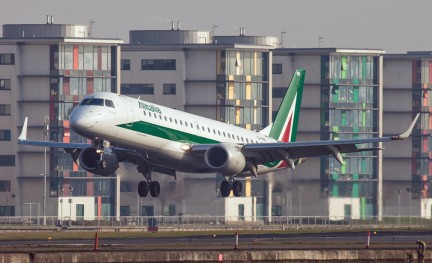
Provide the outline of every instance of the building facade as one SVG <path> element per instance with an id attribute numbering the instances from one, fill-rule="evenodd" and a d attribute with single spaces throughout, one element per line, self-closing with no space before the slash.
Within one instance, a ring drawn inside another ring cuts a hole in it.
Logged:
<path id="1" fill-rule="evenodd" d="M 67 142 L 84 142 L 70 130 L 68 119 L 72 110 L 85 95 L 98 91 L 117 92 L 120 80 L 119 53 L 121 41 L 116 39 L 102 39 L 88 38 L 88 26 L 52 24 L 49 20 L 47 24 L 25 24 L 3 25 L 3 36 L 0 40 L 0 105 L 2 122 L 0 122 L 1 138 L 1 151 L 0 164 L 5 167 L 1 172 L 1 193 L 5 196 L 0 201 L 0 215 L 16 215 L 29 216 L 56 215 L 64 217 L 110 215 L 116 215 L 116 202 L 115 197 L 117 180 L 115 175 L 110 178 L 96 178 L 91 174 L 80 169 L 63 149 L 28 147 L 16 145 L 16 141 L 25 117 L 29 117 L 28 137 L 34 139 Z"/>
<path id="2" fill-rule="evenodd" d="M 297 67 L 305 68 L 307 72 L 300 119 L 298 140 L 329 140 L 356 139 L 377 137 L 382 135 L 382 56 L 384 52 L 380 50 L 360 50 L 329 48 L 317 49 L 276 49 L 273 54 L 273 93 L 274 105 L 278 105 L 278 101 L 285 93 L 289 77 Z M 382 152 L 378 151 L 347 154 L 344 157 L 346 163 L 342 164 L 332 157 L 313 158 L 303 165 L 297 168 L 295 172 L 295 184 L 299 184 L 298 191 L 303 190 L 302 183 L 308 181 L 309 187 L 313 187 L 316 191 L 307 190 L 308 194 L 313 192 L 317 194 L 303 196 L 303 203 L 316 214 L 326 214 L 332 218 L 348 218 L 359 219 L 382 215 Z"/>
<path id="3" fill-rule="evenodd" d="M 384 156 L 384 178 L 388 182 L 386 212 L 392 215 L 420 215 L 427 218 L 431 218 L 431 191 L 430 186 L 431 182 L 430 175 L 432 171 L 431 153 L 432 102 L 429 96 L 432 79 L 431 70 L 432 57 L 430 52 L 408 52 L 404 54 L 389 54 L 384 56 L 384 114 L 386 127 L 396 127 L 400 123 L 407 123 L 419 113 L 421 117 L 417 123 L 411 140 L 406 141 L 402 147 L 392 147 Z M 390 198 L 396 196 L 399 198 Z"/>
<path id="4" fill-rule="evenodd" d="M 270 86 L 271 88 L 271 62 L 273 46 L 267 43 L 278 43 L 277 39 L 272 37 L 254 37 L 237 36 L 217 37 L 206 31 L 180 30 L 130 30 L 130 43 L 122 46 L 122 74 L 121 93 L 128 96 L 140 97 L 142 99 L 249 129 L 259 130 L 268 125 L 271 115 Z M 222 179 L 214 175 L 187 175 L 179 174 L 175 183 L 169 178 L 162 188 L 174 189 L 170 191 L 162 190 L 159 200 L 139 199 L 135 193 L 136 183 L 142 175 L 124 177 L 121 185 L 130 185 L 130 187 L 122 187 L 122 210 L 124 215 L 146 215 L 150 214 L 185 215 L 203 214 L 233 216 L 242 216 L 249 218 L 271 214 L 271 207 L 266 201 L 266 183 L 261 180 L 246 180 L 245 185 L 244 197 L 223 199 L 218 192 L 219 186 Z M 136 170 L 127 172 L 136 175 Z"/>

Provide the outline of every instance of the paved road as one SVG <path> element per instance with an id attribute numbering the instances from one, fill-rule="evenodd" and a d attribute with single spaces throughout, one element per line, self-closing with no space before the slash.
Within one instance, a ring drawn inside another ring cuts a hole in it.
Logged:
<path id="1" fill-rule="evenodd" d="M 365 249 L 367 238 L 367 232 L 346 232 L 324 233 L 290 234 L 277 234 L 271 235 L 267 234 L 241 235 L 240 231 L 238 249 L 253 250 L 259 249 L 274 250 L 293 250 L 348 249 Z M 114 250 L 118 251 L 127 250 L 150 250 L 154 251 L 175 250 L 187 251 L 190 250 L 214 250 L 221 251 L 234 249 L 235 243 L 235 236 L 208 236 L 174 237 L 159 238 L 161 237 L 143 238 L 99 239 L 99 250 Z M 16 240 L 14 241 L 0 241 L 0 252 L 27 251 L 73 251 L 92 250 L 94 246 L 94 240 L 36 240 L 32 241 L 24 240 Z M 405 231 L 403 232 L 378 232 L 375 234 L 371 232 L 369 249 L 415 249 L 419 246 L 415 242 L 422 239 L 428 246 L 432 245 L 432 231 L 415 231 L 409 232 Z"/>

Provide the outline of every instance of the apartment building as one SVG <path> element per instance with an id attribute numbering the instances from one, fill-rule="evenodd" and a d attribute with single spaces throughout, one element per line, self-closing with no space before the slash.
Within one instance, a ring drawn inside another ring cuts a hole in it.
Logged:
<path id="1" fill-rule="evenodd" d="M 0 163 L 2 167 L 0 173 L 0 216 L 31 216 L 54 215 L 65 217 L 115 215 L 118 201 L 114 198 L 117 187 L 118 177 L 100 178 L 81 170 L 62 149 L 48 149 L 16 145 L 16 141 L 25 117 L 29 117 L 28 137 L 33 139 L 72 142 L 83 141 L 69 129 L 68 117 L 73 108 L 87 94 L 97 91 L 117 92 L 120 81 L 120 46 L 122 40 L 90 38 L 88 25 L 54 24 L 49 16 L 46 24 L 17 24 L 3 25 L 3 36 L 0 40 Z"/>

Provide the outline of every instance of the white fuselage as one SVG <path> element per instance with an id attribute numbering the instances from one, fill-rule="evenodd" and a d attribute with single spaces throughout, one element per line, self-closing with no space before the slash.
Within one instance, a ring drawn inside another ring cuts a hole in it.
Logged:
<path id="1" fill-rule="evenodd" d="M 211 172 L 201 156 L 192 155 L 189 151 L 190 145 L 201 144 L 234 143 L 232 144 L 265 143 L 276 142 L 274 139 L 262 134 L 235 126 L 173 109 L 152 103 L 117 94 L 99 92 L 85 98 L 96 98 L 105 101 L 111 101 L 112 105 L 108 102 L 92 105 L 81 104 L 75 108 L 70 117 L 70 124 L 72 129 L 79 134 L 91 140 L 98 139 L 109 141 L 111 145 L 133 151 L 144 156 L 152 163 L 179 171 L 186 172 Z M 259 166 L 258 173 L 265 173 L 278 169 L 264 166 Z"/>

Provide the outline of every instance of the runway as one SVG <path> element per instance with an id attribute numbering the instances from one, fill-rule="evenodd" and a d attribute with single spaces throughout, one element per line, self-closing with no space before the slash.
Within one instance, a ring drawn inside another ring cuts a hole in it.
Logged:
<path id="1" fill-rule="evenodd" d="M 354 250 L 365 249 L 368 237 L 367 231 L 355 232 L 344 231 L 340 232 L 311 233 L 253 234 L 243 234 L 239 231 L 237 250 L 244 250 L 338 250 Z M 102 233 L 98 236 L 98 251 L 174 251 L 178 250 L 185 251 L 222 251 L 235 249 L 235 235 L 221 235 L 208 233 L 208 235 L 172 237 L 159 237 L 156 232 L 154 237 L 150 236 L 129 238 L 104 238 Z M 6 240 L 0 241 L 0 252 L 46 251 L 71 251 L 90 250 L 94 248 L 95 239 L 53 239 L 29 240 Z M 376 231 L 371 231 L 369 249 L 418 249 L 417 239 L 428 243 L 432 242 L 432 231 Z"/>

